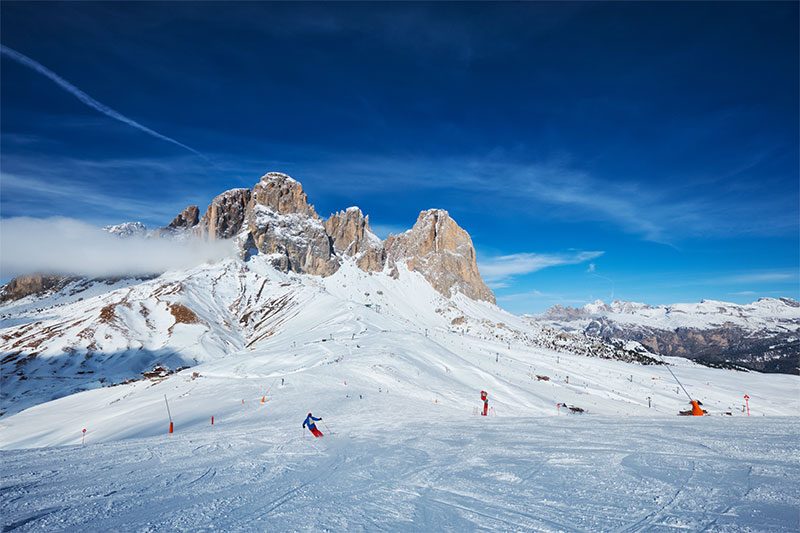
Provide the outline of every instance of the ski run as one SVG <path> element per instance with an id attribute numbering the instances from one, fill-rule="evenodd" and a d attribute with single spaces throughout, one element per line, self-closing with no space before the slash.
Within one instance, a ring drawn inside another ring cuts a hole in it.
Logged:
<path id="1" fill-rule="evenodd" d="M 27 378 L 4 381 L 1 433 L 0 513 L 4 531 L 212 531 L 798 531 L 800 502 L 800 377 L 707 368 L 680 358 L 666 358 L 673 373 L 710 416 L 678 417 L 689 401 L 665 366 L 581 355 L 582 337 L 554 333 L 488 303 L 439 295 L 420 274 L 401 269 L 397 280 L 383 272 L 365 273 L 349 262 L 328 278 L 280 273 L 256 256 L 245 262 L 233 259 L 144 281 L 125 280 L 8 304 L 1 309 L 7 331 L 35 320 L 50 332 Z M 65 380 L 58 353 L 83 341 L 84 318 L 105 310 L 114 309 L 110 321 L 93 321 L 94 339 L 103 339 L 102 357 L 83 360 L 80 372 Z M 125 383 L 137 355 L 181 372 Z M 324 437 L 316 439 L 301 425 L 311 411 Z M 168 311 L 189 308 L 194 319 L 181 321 Z M 480 416 L 482 390 L 488 391 L 489 416 Z"/>

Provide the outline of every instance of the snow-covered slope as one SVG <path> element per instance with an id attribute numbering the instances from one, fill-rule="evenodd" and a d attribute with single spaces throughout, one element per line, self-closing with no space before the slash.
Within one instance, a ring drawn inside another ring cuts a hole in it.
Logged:
<path id="1" fill-rule="evenodd" d="M 399 405 L 391 417 L 368 408 L 376 402 L 349 400 L 362 408 L 341 412 L 339 403 L 325 408 L 313 399 L 290 408 L 300 412 L 307 406 L 323 417 L 321 427 L 327 436 L 315 441 L 300 428 L 302 416 L 284 418 L 286 385 L 264 406 L 250 401 L 235 415 L 187 431 L 184 414 L 179 415 L 176 434 L 99 444 L 89 425 L 85 446 L 80 446 L 80 426 L 72 435 L 76 447 L 6 451 L 2 453 L 0 523 L 8 531 L 463 531 L 564 532 L 630 531 L 795 532 L 798 524 L 800 461 L 797 419 L 760 417 L 738 418 L 521 417 L 471 417 L 465 413 L 444 413 L 436 406 Z"/>
<path id="2" fill-rule="evenodd" d="M 750 304 L 742 305 L 706 299 L 699 303 L 652 306 L 640 303 L 615 301 L 608 305 L 599 300 L 580 308 L 555 306 L 539 317 L 531 317 L 535 321 L 564 331 L 579 332 L 608 340 L 613 339 L 633 340 L 641 343 L 654 352 L 666 355 L 685 357 L 709 364 L 733 364 L 762 371 L 800 374 L 800 303 L 790 298 L 762 298 Z"/>
<path id="3" fill-rule="evenodd" d="M 21 299 L 2 311 L 13 315 L 15 324 L 3 330 L 4 367 L 20 370 L 2 375 L 5 415 L 0 426 L 0 446 L 8 448 L 74 443 L 75 427 L 91 426 L 95 441 L 163 433 L 163 395 L 170 397 L 173 416 L 181 428 L 205 425 L 212 414 L 222 420 L 236 416 L 263 396 L 280 400 L 287 420 L 314 406 L 359 413 L 366 405 L 387 417 L 391 412 L 437 409 L 455 416 L 469 416 L 478 405 L 479 390 L 488 390 L 497 416 L 557 415 L 559 403 L 580 407 L 594 414 L 675 415 L 688 401 L 664 367 L 614 360 L 616 352 L 593 351 L 594 341 L 557 333 L 510 314 L 489 303 L 458 295 L 445 299 L 420 274 L 400 268 L 398 280 L 385 273 L 367 273 L 348 261 L 329 278 L 280 273 L 258 255 L 245 262 L 234 259 L 144 281 L 125 280 L 112 285 L 90 284 L 81 293 L 70 287 L 46 300 Z M 751 394 L 753 413 L 760 415 L 795 414 L 800 408 L 797 378 L 704 368 L 683 359 L 673 359 L 674 372 L 711 413 L 741 415 L 743 393 Z M 142 380 L 108 387 L 134 377 L 157 362 L 170 367 L 193 366 L 161 381 Z M 634 345 L 618 354 L 638 354 L 649 362 L 644 351 Z M 90 390 L 72 395 L 76 387 Z M 21 360 L 14 350 L 29 354 Z"/>
<path id="4" fill-rule="evenodd" d="M 3 530 L 155 530 L 514 530 L 642 531 L 661 528 L 791 530 L 800 496 L 794 482 L 799 471 L 796 415 L 800 407 L 800 377 L 708 368 L 682 358 L 660 358 L 635 341 L 610 339 L 565 331 L 501 310 L 479 276 L 469 235 L 441 210 L 424 211 L 410 232 L 382 243 L 371 233 L 367 217 L 355 208 L 319 219 L 296 180 L 271 172 L 253 189 L 237 189 L 218 196 L 202 219 L 193 205 L 151 238 L 236 239 L 241 256 L 144 279 L 95 280 L 30 276 L 18 281 L 0 306 L 0 493 Z M 676 417 L 689 401 L 672 373 L 712 416 L 696 420 Z M 317 442 L 299 427 L 309 410 L 321 417 L 325 437 Z M 489 391 L 490 416 L 478 416 L 481 390 Z M 630 315 L 651 310 L 630 304 L 613 311 Z"/>

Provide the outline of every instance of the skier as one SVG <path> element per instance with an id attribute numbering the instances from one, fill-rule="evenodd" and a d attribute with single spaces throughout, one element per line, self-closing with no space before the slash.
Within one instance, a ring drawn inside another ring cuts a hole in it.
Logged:
<path id="1" fill-rule="evenodd" d="M 703 404 L 697 400 L 693 400 L 690 402 L 692 407 L 691 411 L 691 415 L 694 416 L 704 416 L 704 411 L 700 406 Z"/>
<path id="2" fill-rule="evenodd" d="M 323 436 L 323 433 L 316 427 L 315 422 L 323 419 L 321 417 L 317 418 L 313 416 L 311 412 L 309 412 L 302 426 L 304 428 L 308 427 L 309 431 L 316 437 L 318 438 Z"/>
<path id="3" fill-rule="evenodd" d="M 482 390 L 481 393 L 481 400 L 482 400 L 484 404 L 483 406 L 483 410 L 481 414 L 483 416 L 487 416 L 488 412 L 488 394 L 487 392 Z"/>

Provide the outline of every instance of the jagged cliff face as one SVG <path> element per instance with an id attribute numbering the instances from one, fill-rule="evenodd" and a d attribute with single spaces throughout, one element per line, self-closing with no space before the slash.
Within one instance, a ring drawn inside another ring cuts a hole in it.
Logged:
<path id="1" fill-rule="evenodd" d="M 332 240 L 334 249 L 337 254 L 344 257 L 354 257 L 358 266 L 363 270 L 369 272 L 383 271 L 385 260 L 384 247 L 382 242 L 371 230 L 369 226 L 369 217 L 364 215 L 358 207 L 352 207 L 334 214 L 325 223 L 325 229 Z"/>
<path id="2" fill-rule="evenodd" d="M 199 208 L 193 204 L 185 208 L 181 213 L 179 213 L 167 227 L 167 229 L 180 230 L 184 230 L 192 228 L 198 224 L 199 220 Z"/>
<path id="3" fill-rule="evenodd" d="M 364 272 L 389 272 L 398 276 L 398 265 L 404 265 L 411 271 L 418 272 L 440 293 L 448 297 L 457 291 L 473 299 L 495 302 L 494 295 L 481 279 L 476 262 L 476 255 L 470 236 L 443 210 L 434 209 L 422 212 L 413 228 L 400 235 L 390 237 L 384 242 L 371 231 L 368 218 L 356 206 L 338 212 L 323 221 L 309 202 L 301 184 L 286 174 L 270 171 L 251 189 L 242 188 L 229 190 L 215 197 L 201 219 L 197 206 L 188 206 L 167 225 L 148 234 L 145 227 L 137 222 L 105 228 L 110 232 L 124 236 L 134 235 L 153 238 L 188 238 L 194 235 L 209 239 L 238 239 L 242 258 L 256 253 L 264 255 L 280 271 L 323 276 L 333 275 L 345 260 L 351 260 Z M 4 298 L 13 299 L 50 290 L 63 278 L 36 276 L 23 276 L 9 283 L 4 290 Z"/>
<path id="4" fill-rule="evenodd" d="M 222 239 L 239 238 L 243 256 L 255 252 L 266 255 L 274 266 L 283 271 L 325 276 L 335 273 L 344 259 L 351 259 L 365 272 L 397 271 L 396 265 L 403 263 L 409 270 L 421 273 L 441 293 L 449 297 L 455 290 L 475 299 L 494 302 L 494 296 L 482 280 L 478 271 L 473 244 L 468 234 L 443 210 L 423 211 L 412 229 L 400 236 L 392 236 L 384 243 L 370 230 L 369 219 L 356 206 L 337 212 L 324 221 L 318 215 L 299 182 L 284 173 L 271 172 L 264 175 L 252 189 L 235 189 L 224 192 L 213 199 L 203 217 L 197 223 L 189 207 L 168 227 L 194 228 L 197 233 L 207 238 Z"/>
<path id="5" fill-rule="evenodd" d="M 270 172 L 263 176 L 253 189 L 253 200 L 256 205 L 260 205 L 278 214 L 298 214 L 309 218 L 320 219 L 312 206 L 308 202 L 307 196 L 303 190 L 302 185 L 297 181 L 285 174 L 277 172 Z"/>
<path id="6" fill-rule="evenodd" d="M 39 274 L 18 276 L 5 285 L 0 293 L 0 303 L 4 302 L 17 300 L 30 295 L 40 295 L 61 288 L 68 282 L 70 278 L 59 276 L 51 276 Z"/>
<path id="7" fill-rule="evenodd" d="M 225 191 L 213 199 L 199 224 L 201 234 L 216 239 L 225 239 L 232 238 L 238 235 L 245 221 L 247 207 L 251 199 L 251 190 L 242 188 Z"/>
<path id="8" fill-rule="evenodd" d="M 482 280 L 477 267 L 475 251 L 469 234 L 456 224 L 446 211 L 433 209 L 421 213 L 412 229 L 401 235 L 388 237 L 385 246 L 388 262 L 396 263 L 405 262 L 409 269 L 423 274 L 438 292 L 446 295 L 455 290 L 473 299 L 495 302 L 494 295 Z"/>
<path id="9" fill-rule="evenodd" d="M 267 173 L 255 187 L 246 213 L 247 239 L 260 253 L 268 255 L 273 265 L 282 270 L 315 275 L 327 276 L 333 274 L 339 268 L 339 262 L 336 257 L 329 237 L 322 222 L 308 201 L 300 183 L 284 174 L 278 173 Z"/>

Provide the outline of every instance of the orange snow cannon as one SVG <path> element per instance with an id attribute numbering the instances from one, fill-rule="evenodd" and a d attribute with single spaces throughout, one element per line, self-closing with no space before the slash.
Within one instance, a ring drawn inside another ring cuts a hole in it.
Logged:
<path id="1" fill-rule="evenodd" d="M 691 415 L 694 416 L 704 416 L 704 412 L 702 408 L 700 406 L 698 401 L 697 400 L 693 400 L 690 402 L 692 406 Z"/>

